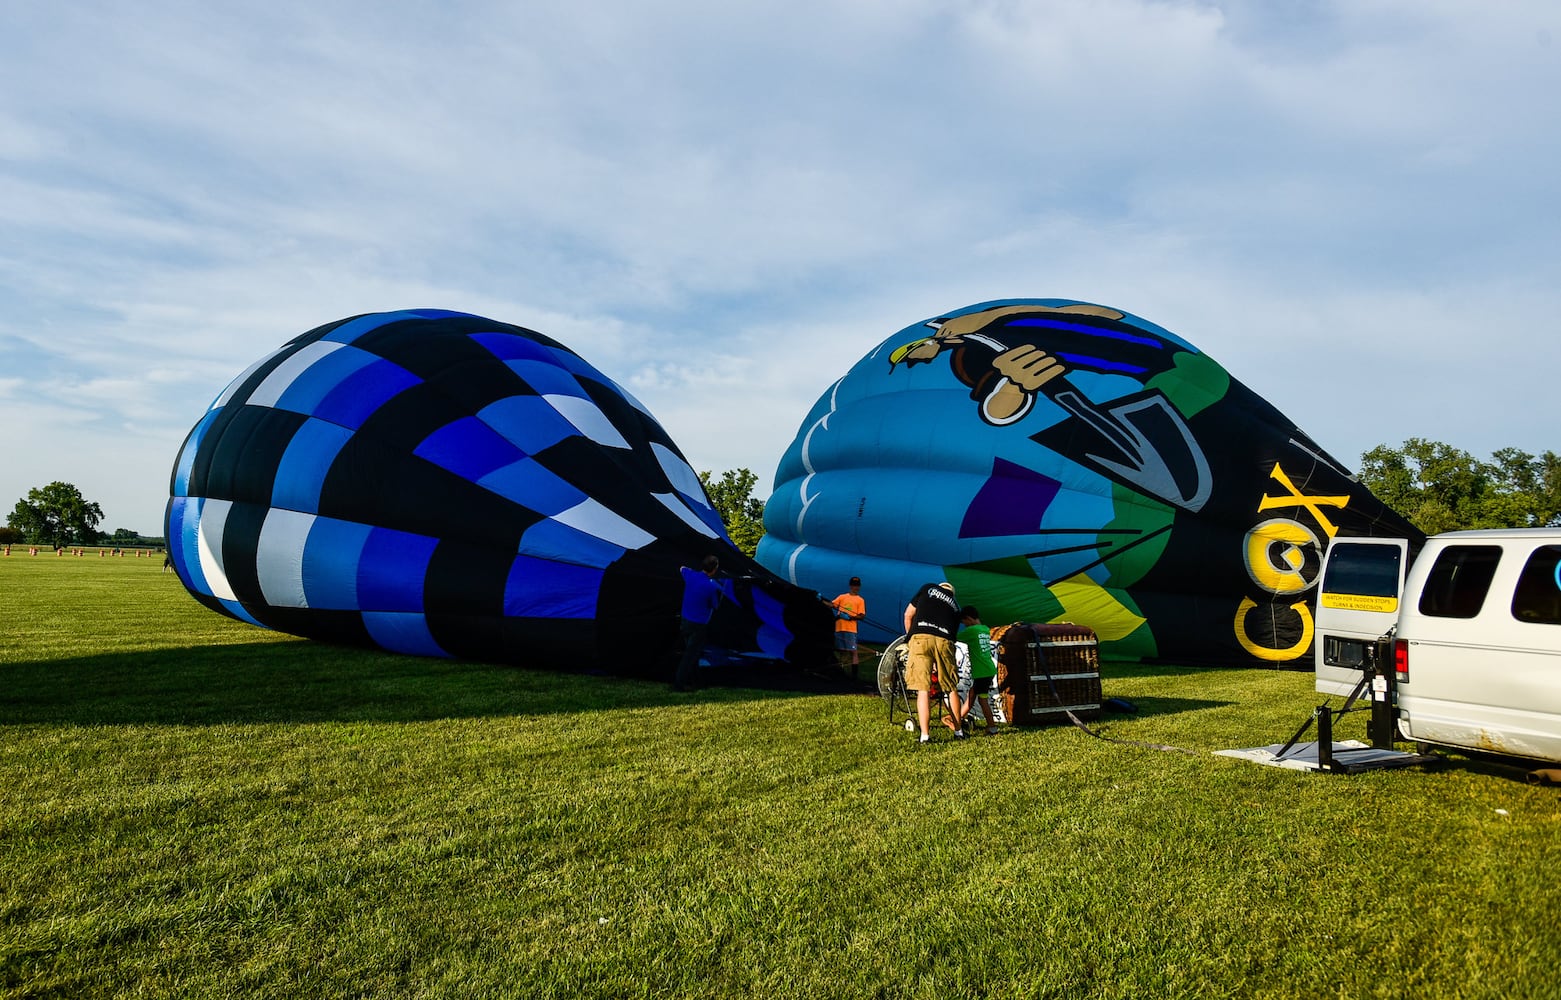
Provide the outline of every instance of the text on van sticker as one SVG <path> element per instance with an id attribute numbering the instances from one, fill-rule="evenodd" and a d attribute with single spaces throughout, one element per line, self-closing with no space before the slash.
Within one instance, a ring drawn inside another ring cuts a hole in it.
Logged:
<path id="1" fill-rule="evenodd" d="M 1396 612 L 1398 605 L 1398 598 L 1390 596 L 1374 596 L 1324 592 L 1320 595 L 1319 600 L 1322 607 L 1333 609 L 1392 613 Z"/>

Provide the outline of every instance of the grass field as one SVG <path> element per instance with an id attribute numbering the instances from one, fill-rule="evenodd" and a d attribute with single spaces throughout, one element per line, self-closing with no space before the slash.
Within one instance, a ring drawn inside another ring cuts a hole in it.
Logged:
<path id="1" fill-rule="evenodd" d="M 657 684 L 339 650 L 245 627 L 201 609 L 155 559 L 10 557 L 0 564 L 0 996 L 77 997 L 1549 997 L 1560 996 L 1561 795 L 1523 782 L 1522 771 L 1454 756 L 1444 769 L 1331 776 L 1275 770 L 1211 755 L 1214 750 L 1283 741 L 1318 702 L 1309 673 L 1107 665 L 1104 693 L 1136 701 L 1139 715 L 1102 720 L 1107 736 L 1181 746 L 1185 755 L 1097 741 L 1072 728 L 1034 729 L 915 750 L 876 697 L 719 689 L 678 697 Z M 1363 735 L 1352 715 L 1340 737 Z"/>

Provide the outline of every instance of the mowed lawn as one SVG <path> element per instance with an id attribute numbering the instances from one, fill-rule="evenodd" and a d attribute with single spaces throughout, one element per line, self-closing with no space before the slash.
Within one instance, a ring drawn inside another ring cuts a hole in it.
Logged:
<path id="1" fill-rule="evenodd" d="M 718 689 L 680 697 L 653 683 L 342 650 L 253 629 L 201 609 L 157 559 L 28 556 L 14 552 L 0 566 L 0 995 L 71 997 L 1500 997 L 1561 997 L 1561 793 L 1523 781 L 1523 770 L 1451 755 L 1445 768 L 1334 776 L 1266 769 L 1211 752 L 1284 741 L 1320 701 L 1308 672 L 1106 665 L 1104 693 L 1137 702 L 1138 715 L 1105 717 L 1096 728 L 1116 739 L 1172 744 L 1187 754 L 1098 741 L 1071 727 L 1020 730 L 917 750 L 877 697 Z M 1346 719 L 1340 737 L 1362 737 L 1364 717 Z"/>

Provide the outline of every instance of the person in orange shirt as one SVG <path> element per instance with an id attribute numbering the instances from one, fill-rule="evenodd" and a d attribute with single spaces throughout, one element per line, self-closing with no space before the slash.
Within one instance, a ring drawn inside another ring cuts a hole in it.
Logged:
<path id="1" fill-rule="evenodd" d="M 835 649 L 840 665 L 844 669 L 848 652 L 853 679 L 857 676 L 859 659 L 857 643 L 857 622 L 865 617 L 865 601 L 860 595 L 861 579 L 853 576 L 848 583 L 849 591 L 841 594 L 830 603 L 835 615 Z"/>

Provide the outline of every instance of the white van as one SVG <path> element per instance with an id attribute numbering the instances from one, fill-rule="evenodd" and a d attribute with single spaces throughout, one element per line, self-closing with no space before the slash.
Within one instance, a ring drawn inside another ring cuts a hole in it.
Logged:
<path id="1" fill-rule="evenodd" d="M 1316 689 L 1322 693 L 1347 694 L 1361 681 L 1361 665 L 1373 655 L 1375 639 L 1395 627 L 1390 662 L 1380 666 L 1392 670 L 1398 732 L 1407 740 L 1561 763 L 1561 528 L 1453 531 L 1429 538 L 1411 566 L 1406 540 L 1337 538 L 1329 547 L 1321 574 L 1315 634 Z"/>

